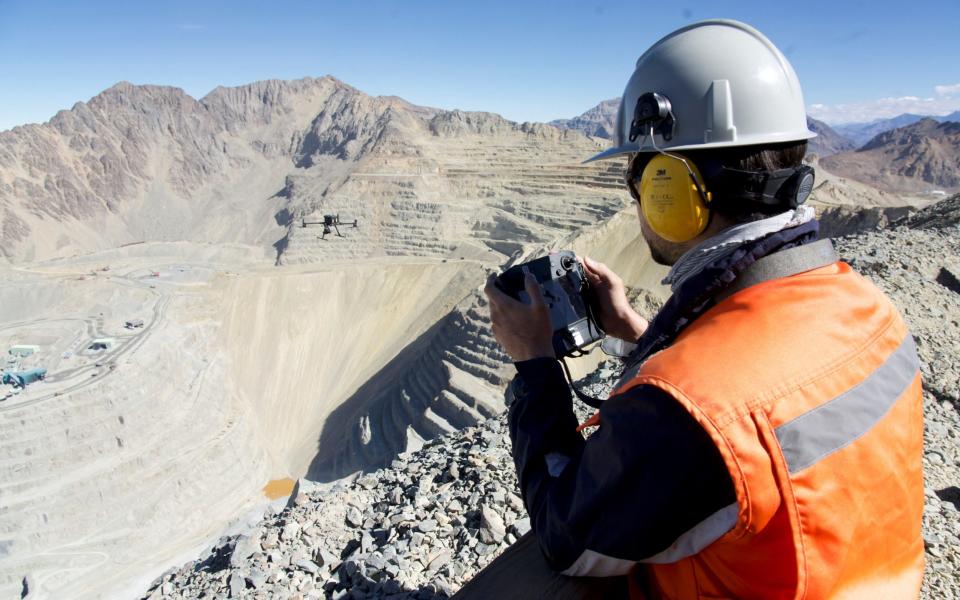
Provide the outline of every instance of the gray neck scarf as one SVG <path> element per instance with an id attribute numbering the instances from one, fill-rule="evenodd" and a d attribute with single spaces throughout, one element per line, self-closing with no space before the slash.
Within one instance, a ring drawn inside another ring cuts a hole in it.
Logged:
<path id="1" fill-rule="evenodd" d="M 815 212 L 811 206 L 802 205 L 797 208 L 765 219 L 732 226 L 709 238 L 683 254 L 673 266 L 661 283 L 671 286 L 671 290 L 675 292 L 682 283 L 698 272 L 706 265 L 729 255 L 742 245 L 779 231 L 806 223 L 814 218 Z"/>

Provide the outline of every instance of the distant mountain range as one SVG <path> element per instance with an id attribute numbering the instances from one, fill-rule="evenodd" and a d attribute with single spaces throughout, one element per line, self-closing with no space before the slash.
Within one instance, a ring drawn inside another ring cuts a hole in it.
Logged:
<path id="1" fill-rule="evenodd" d="M 49 122 L 16 127 L 0 133 L 0 263 L 42 260 L 108 249 L 131 243 L 183 241 L 244 244 L 275 252 L 277 261 L 307 262 L 347 256 L 402 255 L 428 256 L 511 254 L 524 243 L 550 239 L 617 212 L 623 200 L 615 163 L 578 164 L 604 147 L 601 140 L 541 123 L 516 123 L 494 114 L 416 106 L 394 96 L 371 96 L 330 76 L 289 81 L 269 80 L 236 87 L 219 87 L 197 100 L 178 88 L 120 83 L 54 116 Z M 318 244 L 312 229 L 297 226 L 303 218 L 342 213 L 363 223 L 348 244 Z M 577 204 L 566 203 L 565 194 L 577 196 Z"/>
<path id="2" fill-rule="evenodd" d="M 895 117 L 883 119 L 878 119 L 864 123 L 850 123 L 834 125 L 833 129 L 843 136 L 851 140 L 858 147 L 862 146 L 881 133 L 913 124 L 925 118 L 932 119 L 939 122 L 960 121 L 960 111 L 956 111 L 950 114 L 942 116 L 928 116 L 905 113 Z"/>
<path id="3" fill-rule="evenodd" d="M 895 192 L 920 193 L 936 190 L 949 191 L 960 191 L 960 123 L 951 121 L 941 122 L 932 118 L 923 118 L 911 124 L 880 133 L 859 149 L 830 156 L 821 160 L 820 164 L 831 172 Z"/>
<path id="4" fill-rule="evenodd" d="M 120 82 L 89 100 L 57 113 L 49 122 L 16 127 L 0 135 L 0 259 L 35 260 L 66 253 L 97 250 L 142 240 L 266 243 L 282 236 L 279 213 L 287 199 L 274 197 L 295 165 L 305 170 L 326 154 L 348 163 L 384 138 L 384 115 L 392 111 L 416 113 L 416 109 L 397 99 L 369 97 L 331 77 L 286 82 L 266 81 L 233 88 L 218 87 L 198 101 L 178 88 Z"/>
<path id="5" fill-rule="evenodd" d="M 0 133 L 0 261 L 36 260 L 104 249 L 141 241 L 231 242 L 271 247 L 288 259 L 294 220 L 318 210 L 349 213 L 355 218 L 393 223 L 422 210 L 427 198 L 477 199 L 469 219 L 441 209 L 421 238 L 451 238 L 435 247 L 438 254 L 448 251 L 453 239 L 474 238 L 476 243 L 510 255 L 508 231 L 530 229 L 513 202 L 540 193 L 547 199 L 546 187 L 526 188 L 529 181 L 574 182 L 597 203 L 587 210 L 605 212 L 617 202 L 615 165 L 603 164 L 547 172 L 536 157 L 546 155 L 571 166 L 603 147 L 614 134 L 619 99 L 606 100 L 578 117 L 543 124 L 511 122 L 491 113 L 452 111 L 416 106 L 395 97 L 371 97 L 332 77 L 291 81 L 263 81 L 233 88 L 217 88 L 198 101 L 177 88 L 120 83 L 39 125 L 25 125 Z M 820 135 L 811 142 L 810 152 L 833 159 L 823 166 L 872 185 L 914 192 L 957 189 L 959 124 L 926 119 L 879 134 L 856 153 L 851 142 L 828 125 L 811 119 L 808 125 Z M 408 228 L 386 228 L 393 234 L 352 244 L 361 253 L 409 252 Z M 509 171 L 513 198 L 504 191 L 491 192 L 478 174 Z M 391 187 L 371 184 L 383 173 L 438 175 Z M 378 193 L 397 214 L 381 212 L 370 199 Z M 580 217 L 562 213 L 574 220 L 557 226 L 572 227 Z"/>
<path id="6" fill-rule="evenodd" d="M 815 154 L 821 157 L 824 157 L 839 153 L 856 149 L 857 144 L 848 138 L 839 133 L 824 122 L 808 117 L 807 118 L 807 124 L 809 129 L 819 135 L 808 141 L 808 154 Z"/>

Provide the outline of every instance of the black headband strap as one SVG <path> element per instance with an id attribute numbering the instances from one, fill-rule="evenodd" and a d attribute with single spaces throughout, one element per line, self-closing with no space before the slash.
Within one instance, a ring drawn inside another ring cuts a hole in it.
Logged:
<path id="1" fill-rule="evenodd" d="M 804 202 L 812 191 L 814 180 L 814 169 L 806 164 L 797 167 L 768 171 L 749 171 L 722 167 L 719 172 L 708 178 L 708 185 L 716 195 L 731 199 L 743 200 L 770 206 L 781 206 L 795 208 Z"/>

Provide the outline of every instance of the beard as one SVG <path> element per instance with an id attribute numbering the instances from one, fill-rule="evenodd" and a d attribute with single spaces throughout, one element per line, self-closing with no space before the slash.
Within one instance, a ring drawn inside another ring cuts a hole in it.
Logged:
<path id="1" fill-rule="evenodd" d="M 649 249 L 652 260 L 658 264 L 665 266 L 673 266 L 687 248 L 683 245 L 670 242 L 657 235 L 650 227 L 642 213 L 638 204 L 637 211 L 640 224 L 641 233 Z"/>
<path id="2" fill-rule="evenodd" d="M 660 249 L 655 246 L 650 244 L 648 240 L 648 245 L 652 260 L 660 265 L 667 266 L 672 266 L 676 261 L 667 255 Z"/>
<path id="3" fill-rule="evenodd" d="M 649 249 L 652 260 L 660 265 L 667 266 L 673 266 L 686 249 L 683 246 L 669 242 L 658 236 L 647 228 L 642 226 L 643 236 Z"/>

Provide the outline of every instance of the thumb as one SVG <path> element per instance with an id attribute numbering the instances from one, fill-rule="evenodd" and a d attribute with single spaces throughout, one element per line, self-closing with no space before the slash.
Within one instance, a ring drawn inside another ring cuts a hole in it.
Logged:
<path id="1" fill-rule="evenodd" d="M 531 273 L 527 272 L 524 281 L 525 289 L 531 300 L 531 305 L 535 307 L 543 306 L 545 303 L 541 287 L 539 283 Z"/>
<path id="2" fill-rule="evenodd" d="M 583 263 L 587 268 L 588 272 L 592 274 L 597 281 L 609 281 L 612 273 L 608 267 L 603 263 L 595 260 L 588 257 L 584 257 Z"/>
<path id="3" fill-rule="evenodd" d="M 595 285 L 600 283 L 601 279 L 595 269 L 595 263 L 587 257 L 583 257 L 580 261 L 584 268 L 584 272 L 590 282 Z"/>

